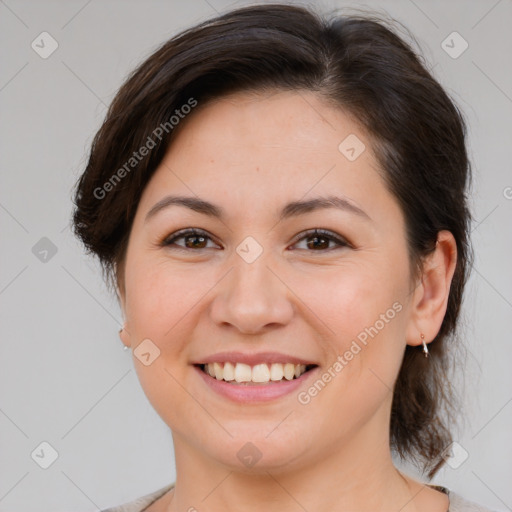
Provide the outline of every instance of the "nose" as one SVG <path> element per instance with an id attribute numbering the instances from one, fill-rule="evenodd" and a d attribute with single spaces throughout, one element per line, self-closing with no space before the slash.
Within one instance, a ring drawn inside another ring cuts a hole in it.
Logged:
<path id="1" fill-rule="evenodd" d="M 211 307 L 211 318 L 219 326 L 231 326 L 242 333 L 254 334 L 288 324 L 292 319 L 294 311 L 292 300 L 293 295 L 284 283 L 285 281 L 273 267 L 264 253 L 252 263 L 248 263 L 237 255 L 235 257 L 233 270 L 218 284 L 217 293 Z"/>

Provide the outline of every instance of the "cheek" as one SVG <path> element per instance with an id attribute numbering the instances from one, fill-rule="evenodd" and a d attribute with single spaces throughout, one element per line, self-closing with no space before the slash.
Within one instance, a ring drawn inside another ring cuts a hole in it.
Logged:
<path id="1" fill-rule="evenodd" d="M 367 265 L 347 265 L 343 268 L 329 269 L 323 273 L 317 272 L 306 281 L 304 275 L 294 284 L 294 290 L 308 308 L 315 313 L 316 325 L 322 324 L 325 337 L 327 359 L 334 376 L 332 390 L 346 401 L 346 408 L 358 407 L 362 396 L 382 399 L 392 387 L 400 366 L 405 346 L 404 333 L 405 306 L 403 302 L 406 292 L 406 280 L 403 274 L 390 266 L 386 268 L 371 263 Z M 337 360 L 339 365 L 332 368 Z"/>
<path id="2" fill-rule="evenodd" d="M 163 340 L 166 334 L 183 318 L 192 311 L 194 307 L 214 284 L 211 273 L 200 273 L 190 265 L 178 267 L 162 261 L 148 262 L 139 265 L 135 264 L 130 267 L 126 276 L 126 301 L 127 319 L 134 331 L 149 337 L 150 333 L 157 338 Z"/>
<path id="3" fill-rule="evenodd" d="M 187 412 L 187 408 L 193 408 L 189 395 L 183 391 L 182 383 L 186 381 L 187 363 L 186 348 L 197 321 L 194 315 L 195 307 L 200 307 L 199 301 L 213 285 L 190 265 L 186 268 L 147 258 L 143 261 L 133 259 L 128 266 L 125 279 L 126 287 L 126 302 L 127 322 L 133 345 L 139 344 L 142 340 L 151 339 L 160 351 L 156 358 L 147 366 L 139 361 L 134 351 L 134 365 L 142 388 L 148 399 L 164 422 L 176 428 L 180 423 L 180 417 L 193 417 L 197 410 Z"/>
<path id="4" fill-rule="evenodd" d="M 293 290 L 309 310 L 314 313 L 316 318 L 316 325 L 320 322 L 324 324 L 328 337 L 337 344 L 339 349 L 343 349 L 346 344 L 377 322 L 379 331 L 389 330 L 390 321 L 386 322 L 386 328 L 382 329 L 381 315 L 385 315 L 384 320 L 391 320 L 395 318 L 397 308 L 392 305 L 403 297 L 403 284 L 397 281 L 400 277 L 392 273 L 392 269 L 385 269 L 369 262 L 365 264 L 346 264 L 333 268 L 312 270 L 308 272 L 297 272 L 293 279 Z M 289 274 L 290 282 L 293 275 Z"/>

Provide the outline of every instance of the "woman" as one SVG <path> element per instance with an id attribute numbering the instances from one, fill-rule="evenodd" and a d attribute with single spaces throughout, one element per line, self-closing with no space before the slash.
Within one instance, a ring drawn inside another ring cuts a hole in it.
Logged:
<path id="1" fill-rule="evenodd" d="M 87 248 L 101 259 L 108 280 L 116 289 L 125 320 L 120 340 L 133 350 L 135 368 L 146 396 L 173 433 L 177 482 L 113 511 L 328 510 L 450 512 L 487 510 L 442 487 L 426 484 L 400 472 L 392 462 L 392 452 L 421 466 L 430 480 L 449 457 L 454 408 L 447 373 L 464 287 L 472 259 L 469 238 L 470 214 L 465 200 L 471 172 L 465 147 L 465 124 L 460 112 L 406 44 L 382 23 L 368 17 L 338 17 L 326 21 L 305 8 L 281 5 L 241 8 L 185 31 L 164 44 L 133 73 L 119 91 L 93 143 L 89 162 L 76 187 L 75 231 Z"/>

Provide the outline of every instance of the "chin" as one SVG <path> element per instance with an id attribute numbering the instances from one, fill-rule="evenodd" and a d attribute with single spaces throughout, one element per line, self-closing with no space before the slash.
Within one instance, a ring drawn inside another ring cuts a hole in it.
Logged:
<path id="1" fill-rule="evenodd" d="M 238 432 L 233 434 L 232 438 L 226 435 L 212 443 L 212 439 L 206 440 L 203 450 L 219 463 L 229 468 L 229 470 L 251 474 L 266 474 L 266 472 L 278 472 L 285 469 L 289 472 L 291 465 L 295 464 L 305 456 L 312 436 L 307 431 L 290 434 L 290 429 L 283 429 L 280 433 L 276 427 L 280 422 L 269 422 L 263 427 L 260 422 L 258 429 L 253 425 L 248 424 L 245 430 L 238 424 Z"/>

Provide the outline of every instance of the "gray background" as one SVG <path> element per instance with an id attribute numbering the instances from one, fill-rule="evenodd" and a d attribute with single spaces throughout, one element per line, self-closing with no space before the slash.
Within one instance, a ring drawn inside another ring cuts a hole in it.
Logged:
<path id="1" fill-rule="evenodd" d="M 179 30 L 243 2 L 215 0 L 163 1 L 44 1 L 0 0 L 0 67 L 1 148 L 0 216 L 2 249 L 0 271 L 0 511 L 91 511 L 127 501 L 167 485 L 175 478 L 171 435 L 168 429 L 149 404 L 136 378 L 130 351 L 124 351 L 118 336 L 122 316 L 114 297 L 108 295 L 96 262 L 85 255 L 70 231 L 71 190 L 86 161 L 88 148 L 109 103 L 128 71 Z M 512 196 L 511 147 L 512 76 L 510 68 L 512 0 L 472 1 L 397 0 L 385 2 L 321 2 L 320 6 L 378 7 L 406 25 L 414 33 L 433 72 L 464 111 L 470 127 L 470 153 L 475 174 L 472 204 L 475 218 L 472 237 L 477 255 L 464 306 L 468 359 L 462 361 L 466 407 L 462 427 L 456 438 L 470 456 L 457 468 L 447 467 L 433 480 L 499 511 L 512 510 L 512 412 L 511 359 L 512 274 L 510 269 Z M 30 45 L 44 30 L 50 33 L 60 46 L 45 60 Z M 470 44 L 467 50 L 454 60 L 440 45 L 455 30 Z M 40 467 L 51 451 L 39 444 L 46 440 L 59 454 L 48 470 Z M 47 240 L 39 241 L 46 236 L 58 251 L 53 255 Z"/>

